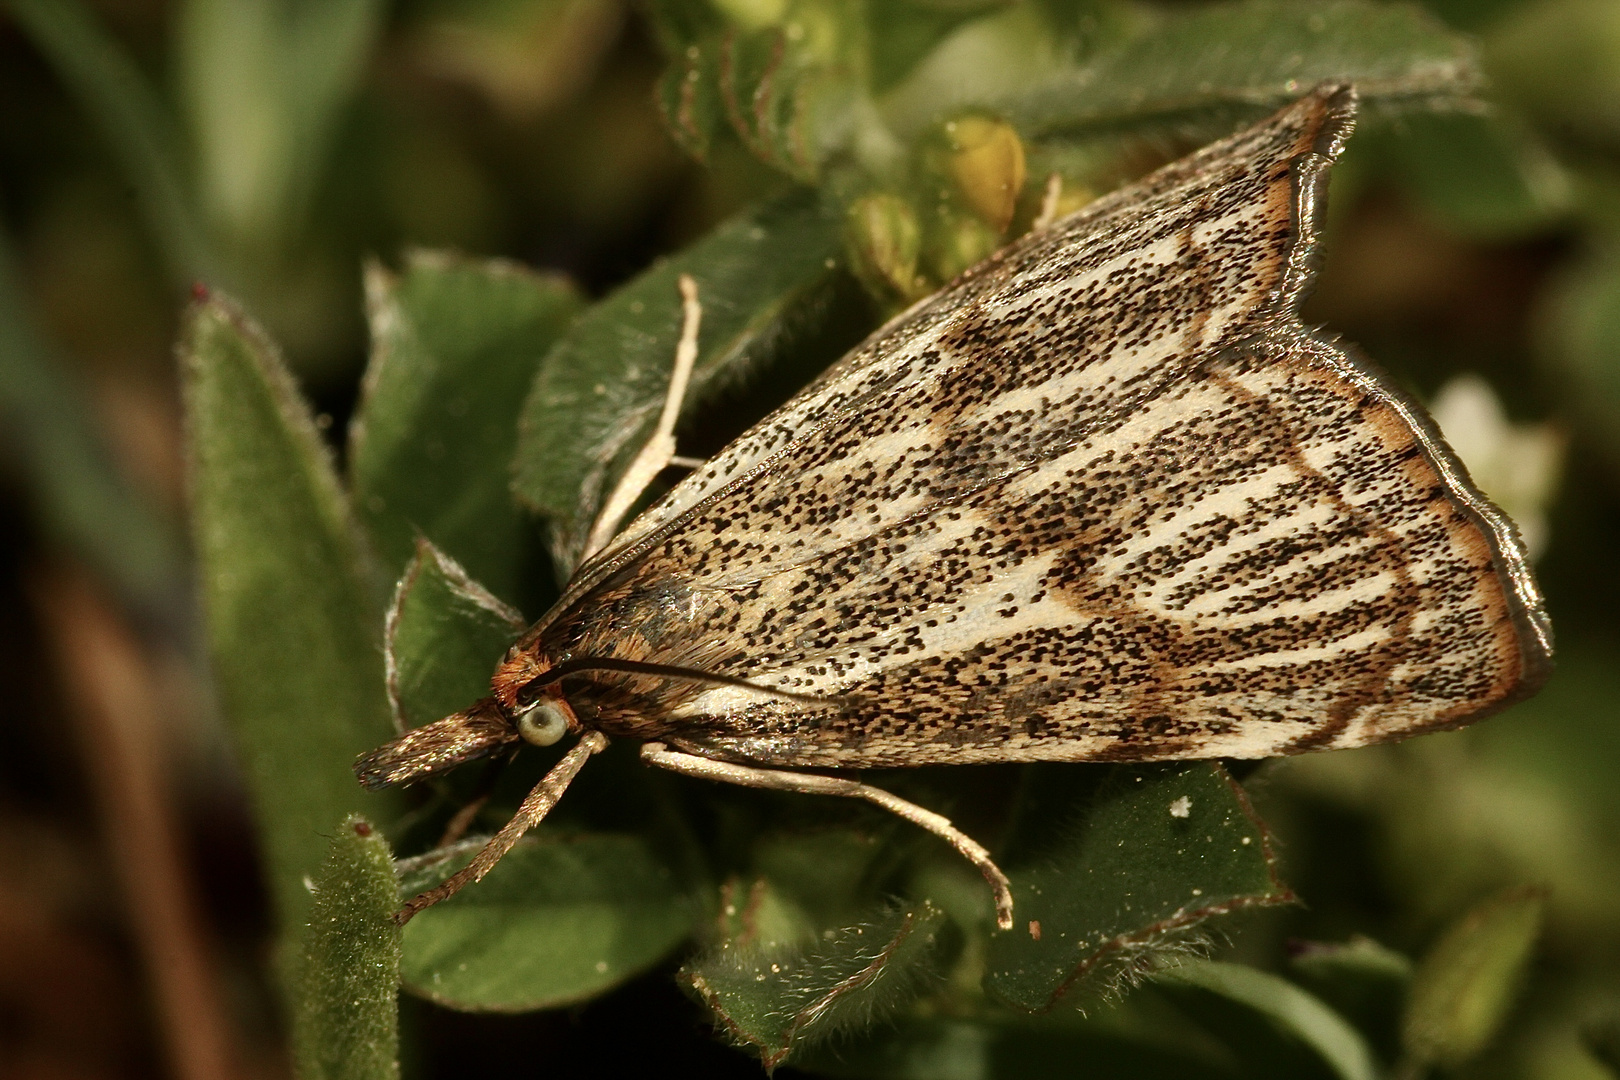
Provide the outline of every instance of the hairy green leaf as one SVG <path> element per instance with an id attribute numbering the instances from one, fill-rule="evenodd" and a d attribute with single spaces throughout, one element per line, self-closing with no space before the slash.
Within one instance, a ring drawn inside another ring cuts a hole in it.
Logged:
<path id="1" fill-rule="evenodd" d="M 411 559 L 416 535 L 426 536 L 493 592 L 508 599 L 516 596 L 524 543 L 531 531 L 510 493 L 509 466 L 517 440 L 517 422 L 522 400 L 543 358 L 580 307 L 577 294 L 565 280 L 500 260 L 474 261 L 437 253 L 415 252 L 398 278 L 373 265 L 367 272 L 367 291 L 374 348 L 361 405 L 351 426 L 349 464 L 356 506 L 389 570 L 399 570 Z"/>
<path id="2" fill-rule="evenodd" d="M 516 489 L 520 497 L 550 518 L 553 552 L 565 572 L 576 562 L 596 513 L 616 478 L 651 433 L 663 404 L 681 324 L 677 279 L 683 272 L 695 277 L 703 310 L 700 351 L 687 399 L 689 405 L 716 394 L 780 355 L 795 332 L 810 325 L 825 306 L 840 265 L 841 222 L 836 214 L 823 211 L 812 193 L 797 191 L 733 218 L 697 244 L 647 271 L 584 314 L 549 354 L 524 405 L 516 462 Z"/>
<path id="3" fill-rule="evenodd" d="M 402 978 L 407 990 L 445 1006 L 470 1011 L 515 1012 L 555 1007 L 587 1000 L 654 966 L 689 936 L 704 907 L 645 838 L 608 834 L 586 834 L 568 838 L 526 837 L 478 884 L 416 915 L 405 927 Z M 469 841 L 447 853 L 456 856 L 405 875 L 402 891 L 409 894 L 434 886 L 455 870 L 481 841 Z"/>
<path id="4" fill-rule="evenodd" d="M 491 671 L 509 644 L 524 629 L 524 619 L 481 587 L 458 564 L 426 540 L 420 539 L 414 557 L 399 583 L 386 622 L 385 639 L 388 692 L 397 725 L 403 729 L 441 718 L 488 694 Z"/>
<path id="5" fill-rule="evenodd" d="M 295 999 L 293 1044 L 299 1080 L 392 1080 L 399 1076 L 397 995 L 402 936 L 392 917 L 400 901 L 388 842 L 364 819 L 354 815 L 344 821 L 331 841 L 326 859 L 311 881 L 312 903 L 294 966 Z"/>
<path id="6" fill-rule="evenodd" d="M 805 945 L 728 943 L 683 967 L 680 978 L 710 1007 L 723 1031 L 735 1041 L 756 1051 L 768 1070 L 788 1060 L 799 1048 L 848 1031 L 863 1029 L 909 1002 L 936 976 L 940 937 L 947 923 L 944 914 L 926 903 L 912 910 L 886 910 L 856 925 L 825 932 Z"/>
<path id="7" fill-rule="evenodd" d="M 1183 943 L 1188 930 L 1211 916 L 1251 906 L 1284 903 L 1294 898 L 1277 878 L 1266 833 L 1239 786 L 1216 764 L 1114 767 L 1090 797 L 1077 792 L 1072 767 L 1036 767 L 1014 846 L 1001 860 L 1013 883 L 1016 927 L 992 937 L 986 988 L 993 997 L 1022 1010 L 1043 1011 L 1082 981 L 1092 987 L 1111 985 L 1163 950 Z"/>
<path id="8" fill-rule="evenodd" d="M 1493 1037 L 1514 1000 L 1540 932 L 1545 897 L 1538 889 L 1515 889 L 1498 896 L 1471 910 L 1422 958 L 1412 982 L 1402 1036 L 1407 1054 L 1422 1065 L 1458 1066 L 1481 1052 Z"/>
<path id="9" fill-rule="evenodd" d="M 1269 973 L 1233 963 L 1197 961 L 1164 969 L 1153 976 L 1156 982 L 1199 988 L 1241 1004 L 1261 1014 L 1313 1050 L 1341 1080 L 1377 1080 L 1381 1072 L 1369 1047 L 1353 1026 L 1317 998 L 1289 982 Z"/>
<path id="10" fill-rule="evenodd" d="M 382 608 L 348 504 L 310 414 L 272 344 L 233 305 L 217 296 L 192 308 L 180 342 L 192 485 L 192 515 L 209 643 L 222 711 L 234 732 L 256 807 L 277 915 L 283 928 L 300 925 L 309 900 L 303 879 L 318 866 L 326 849 L 323 833 L 351 812 L 378 813 L 393 804 L 359 788 L 349 768 L 355 757 L 391 737 L 380 643 Z"/>

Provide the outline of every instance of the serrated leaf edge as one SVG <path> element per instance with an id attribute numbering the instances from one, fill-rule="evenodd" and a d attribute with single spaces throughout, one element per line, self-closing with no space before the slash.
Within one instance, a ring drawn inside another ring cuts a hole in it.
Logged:
<path id="1" fill-rule="evenodd" d="M 782 1045 L 774 1047 L 747 1034 L 722 1007 L 720 996 L 700 974 L 684 970 L 680 976 L 701 998 L 736 1043 L 756 1047 L 767 1072 L 771 1072 L 789 1057 L 802 1031 L 822 1016 L 841 998 L 871 985 L 879 978 L 893 956 L 915 931 L 920 920 L 916 909 L 906 912 L 897 931 L 866 967 L 840 981 L 818 998 L 796 1011 L 784 1034 Z M 924 903 L 924 914 L 932 914 L 931 906 Z"/>

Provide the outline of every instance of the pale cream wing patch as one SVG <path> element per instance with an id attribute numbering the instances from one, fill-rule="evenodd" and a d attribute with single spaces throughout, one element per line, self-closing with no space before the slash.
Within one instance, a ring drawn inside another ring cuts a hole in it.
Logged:
<path id="1" fill-rule="evenodd" d="M 1539 675 L 1543 645 L 1497 567 L 1497 554 L 1468 507 L 1458 502 L 1392 402 L 1368 394 L 1322 365 L 1314 341 L 1291 355 L 1250 355 L 1212 362 L 1209 377 L 1178 385 L 1112 431 L 1045 465 L 982 491 L 946 515 L 884 539 L 909 550 L 887 564 L 895 585 L 840 586 L 828 608 L 852 617 L 804 637 L 801 651 L 729 669 L 784 689 L 849 696 L 854 707 L 822 715 L 726 689 L 704 691 L 675 710 L 701 722 L 683 741 L 707 754 L 783 763 L 891 765 L 921 761 L 1098 760 L 1267 755 L 1372 742 L 1461 723 L 1509 699 Z M 867 618 L 881 608 L 897 612 L 884 621 Z"/>

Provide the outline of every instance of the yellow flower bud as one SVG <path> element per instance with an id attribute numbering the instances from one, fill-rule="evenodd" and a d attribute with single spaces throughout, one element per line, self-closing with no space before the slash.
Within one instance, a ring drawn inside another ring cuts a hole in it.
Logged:
<path id="1" fill-rule="evenodd" d="M 1015 130 L 1005 122 L 977 116 L 966 116 L 947 123 L 946 132 L 951 147 L 948 168 L 966 204 L 999 234 L 1005 232 L 1012 218 L 1027 175 L 1023 144 Z"/>

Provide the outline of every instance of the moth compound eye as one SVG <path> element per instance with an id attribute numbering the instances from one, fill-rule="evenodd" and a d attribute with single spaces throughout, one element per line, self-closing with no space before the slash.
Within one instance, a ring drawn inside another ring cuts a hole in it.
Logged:
<path id="1" fill-rule="evenodd" d="M 559 741 L 567 732 L 567 720 L 562 710 L 549 701 L 543 701 L 520 713 L 516 720 L 519 733 L 524 740 L 536 746 L 550 746 Z"/>

